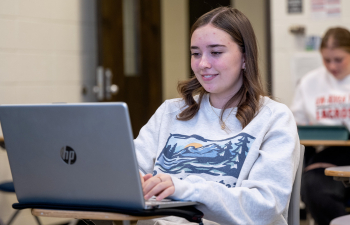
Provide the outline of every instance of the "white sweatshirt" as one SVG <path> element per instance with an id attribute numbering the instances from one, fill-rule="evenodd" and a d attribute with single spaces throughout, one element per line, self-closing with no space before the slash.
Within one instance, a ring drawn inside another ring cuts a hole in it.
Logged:
<path id="1" fill-rule="evenodd" d="M 350 130 L 350 74 L 342 80 L 338 80 L 327 71 L 325 67 L 321 67 L 312 71 L 302 77 L 296 89 L 294 99 L 291 108 L 297 124 L 304 125 L 314 125 L 318 124 L 329 125 L 346 125 Z"/>
<path id="2" fill-rule="evenodd" d="M 230 109 L 225 111 L 223 118 L 230 131 L 222 131 L 219 121 L 220 109 L 211 108 L 209 101 L 209 95 L 205 95 L 201 104 L 200 109 L 194 118 L 188 121 L 180 121 L 175 118 L 180 112 L 185 103 L 180 99 L 168 100 L 163 103 L 149 121 L 140 131 L 139 135 L 135 141 L 135 146 L 140 167 L 146 172 L 155 174 L 162 173 L 170 174 L 175 187 L 175 192 L 171 198 L 195 201 L 201 203 L 197 208 L 204 213 L 204 218 L 222 224 L 260 224 L 287 224 L 288 206 L 294 179 L 300 156 L 300 146 L 295 122 L 292 114 L 287 107 L 266 97 L 260 99 L 263 105 L 255 118 L 242 130 L 241 124 L 236 117 L 236 108 L 234 108 L 229 117 Z"/>

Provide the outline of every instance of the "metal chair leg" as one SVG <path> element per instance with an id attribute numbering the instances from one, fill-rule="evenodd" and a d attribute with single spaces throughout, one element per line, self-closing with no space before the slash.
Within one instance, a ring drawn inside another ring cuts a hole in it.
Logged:
<path id="1" fill-rule="evenodd" d="M 20 211 L 21 210 L 16 210 L 9 220 L 7 224 L 7 225 L 11 225 L 11 224 Z"/>
<path id="2" fill-rule="evenodd" d="M 38 224 L 38 225 L 42 225 L 41 222 L 37 216 L 34 216 L 35 219 Z"/>

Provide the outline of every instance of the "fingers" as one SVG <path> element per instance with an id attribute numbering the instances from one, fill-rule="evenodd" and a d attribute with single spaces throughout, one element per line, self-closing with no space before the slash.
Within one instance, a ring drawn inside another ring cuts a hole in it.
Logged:
<path id="1" fill-rule="evenodd" d="M 161 174 L 148 179 L 145 183 L 143 187 L 144 198 L 147 200 L 153 196 L 157 196 L 156 200 L 162 200 L 162 199 L 171 195 L 174 193 L 175 189 L 174 185 L 170 176 L 171 175 Z"/>
<path id="2" fill-rule="evenodd" d="M 140 177 L 142 186 L 143 188 L 145 181 L 146 181 L 153 176 L 151 175 L 153 174 L 146 174 L 144 177 L 140 171 L 139 173 Z"/>
<path id="3" fill-rule="evenodd" d="M 174 186 L 170 186 L 170 187 L 166 189 L 157 196 L 156 199 L 158 201 L 160 201 L 165 198 L 171 195 L 175 192 L 175 188 Z"/>
<path id="4" fill-rule="evenodd" d="M 146 174 L 144 177 L 144 181 L 146 181 L 150 178 L 154 176 L 151 174 Z"/>
<path id="5" fill-rule="evenodd" d="M 144 185 L 144 178 L 141 173 L 140 171 L 139 173 L 142 186 Z"/>

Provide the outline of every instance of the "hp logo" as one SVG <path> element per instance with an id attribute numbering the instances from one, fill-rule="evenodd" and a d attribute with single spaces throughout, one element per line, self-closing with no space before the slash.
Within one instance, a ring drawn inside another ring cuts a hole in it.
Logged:
<path id="1" fill-rule="evenodd" d="M 76 161 L 77 157 L 75 152 L 72 148 L 68 146 L 64 146 L 61 150 L 60 153 L 61 157 L 65 163 L 70 164 L 74 164 Z"/>

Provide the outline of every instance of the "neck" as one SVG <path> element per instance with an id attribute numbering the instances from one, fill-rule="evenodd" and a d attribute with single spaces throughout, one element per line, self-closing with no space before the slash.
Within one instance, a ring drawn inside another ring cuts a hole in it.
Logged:
<path id="1" fill-rule="evenodd" d="M 209 97 L 209 101 L 210 103 L 214 108 L 223 109 L 225 105 L 232 97 L 233 96 L 224 97 L 220 97 L 213 94 L 210 94 Z M 234 107 L 236 107 L 238 104 L 238 100 L 237 98 L 230 106 L 229 104 L 229 108 Z"/>

